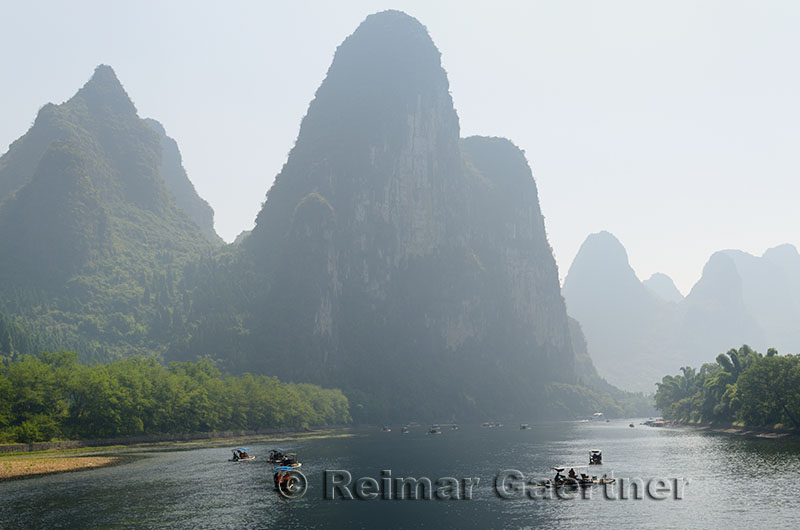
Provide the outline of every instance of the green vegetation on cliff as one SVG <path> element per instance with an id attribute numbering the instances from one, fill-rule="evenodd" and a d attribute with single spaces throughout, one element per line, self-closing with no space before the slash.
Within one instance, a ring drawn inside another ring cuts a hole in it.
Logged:
<path id="1" fill-rule="evenodd" d="M 186 264 L 212 252 L 215 239 L 209 210 L 194 212 L 209 206 L 197 197 L 180 164 L 180 155 L 161 129 L 142 119 L 110 67 L 101 64 L 89 81 L 69 100 L 61 105 L 48 104 L 41 108 L 31 129 L 12 144 L 0 163 L 0 309 L 34 332 L 49 350 L 66 349 L 78 351 L 86 360 L 110 360 L 134 354 L 161 354 L 173 333 L 179 333 L 189 301 L 182 295 L 181 278 Z M 203 231 L 177 203 L 195 206 L 191 213 L 204 223 Z M 179 191 L 174 196 L 166 184 Z"/>
<path id="2" fill-rule="evenodd" d="M 582 417 L 598 409 L 624 414 L 633 409 L 621 404 L 626 398 L 594 375 L 587 352 L 577 357 L 532 173 L 524 153 L 506 138 L 460 137 L 459 123 L 438 51 L 422 23 L 396 10 L 371 15 L 341 46 L 302 123 L 296 144 L 269 192 L 252 233 L 239 244 L 218 248 L 208 205 L 193 193 L 175 144 L 156 122 L 142 120 L 110 67 L 100 65 L 91 80 L 67 103 L 43 106 L 32 128 L 0 160 L 0 311 L 10 316 L 4 357 L 18 363 L 21 354 L 63 350 L 78 351 L 82 361 L 114 361 L 139 355 L 151 358 L 108 364 L 109 382 L 103 396 L 123 401 L 127 391 L 114 370 L 157 371 L 154 359 L 186 362 L 210 358 L 225 372 L 270 374 L 282 380 L 342 388 L 358 421 L 375 423 L 399 419 Z M 121 407 L 118 418 L 92 420 L 89 435 L 72 423 L 15 415 L 13 432 L 37 428 L 48 436 L 94 436 L 171 430 L 158 415 L 135 420 L 137 409 Z M 56 419 L 74 409 L 55 398 Z M 205 419 L 184 429 L 217 428 Z M 72 364 L 77 373 L 103 373 Z"/>

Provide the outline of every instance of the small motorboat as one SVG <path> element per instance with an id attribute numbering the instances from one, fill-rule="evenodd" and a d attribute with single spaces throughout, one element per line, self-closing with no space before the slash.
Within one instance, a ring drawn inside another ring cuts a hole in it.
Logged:
<path id="1" fill-rule="evenodd" d="M 384 426 L 382 429 L 383 432 L 391 432 L 391 427 L 387 425 L 388 426 Z"/>
<path id="2" fill-rule="evenodd" d="M 408 434 L 409 432 L 409 428 L 407 426 L 403 426 L 401 430 L 401 434 Z"/>
<path id="3" fill-rule="evenodd" d="M 296 453 L 286 453 L 283 457 L 281 461 L 279 462 L 280 466 L 295 468 L 302 466 L 302 463 L 298 461 Z"/>
<path id="4" fill-rule="evenodd" d="M 520 425 L 520 430 L 529 430 L 530 428 L 529 424 L 524 423 Z"/>
<path id="5" fill-rule="evenodd" d="M 237 448 L 232 450 L 234 456 L 228 461 L 233 462 L 250 461 L 255 459 L 256 457 L 248 453 L 248 448 L 243 447 L 241 448 Z"/>
<path id="6" fill-rule="evenodd" d="M 546 479 L 543 481 L 537 483 L 537 486 L 551 488 L 570 488 L 589 487 L 595 484 L 591 479 L 580 479 L 564 478 L 557 481 L 554 481 L 550 479 Z"/>
<path id="7" fill-rule="evenodd" d="M 277 449 L 273 449 L 269 451 L 268 458 L 269 463 L 278 463 L 282 461 L 284 457 L 284 451 L 278 447 Z"/>
<path id="8" fill-rule="evenodd" d="M 634 428 L 635 427 L 633 423 L 630 423 L 629 426 L 630 428 Z"/>
<path id="9" fill-rule="evenodd" d="M 575 488 L 580 487 L 589 487 L 594 485 L 611 484 L 616 480 L 605 475 L 601 477 L 591 476 L 585 473 L 575 473 L 575 469 L 584 469 L 589 466 L 571 466 L 569 475 L 565 476 L 561 474 L 567 466 L 560 466 L 552 468 L 556 473 L 555 479 L 546 479 L 538 483 L 536 486 L 552 488 L 569 487 Z"/>
<path id="10" fill-rule="evenodd" d="M 295 488 L 297 484 L 297 478 L 292 474 L 293 468 L 289 466 L 278 466 L 274 468 L 274 481 L 275 489 L 279 491 L 284 497 L 291 497 L 295 492 Z"/>
<path id="11" fill-rule="evenodd" d="M 430 429 L 428 430 L 427 434 L 437 435 L 441 435 L 442 433 L 441 429 L 438 425 L 434 424 L 436 425 L 432 425 Z"/>
<path id="12" fill-rule="evenodd" d="M 602 451 L 594 449 L 590 450 L 589 459 L 589 465 L 602 465 Z"/>
<path id="13" fill-rule="evenodd" d="M 451 430 L 458 430 L 459 428 L 457 424 L 452 424 L 451 426 Z"/>

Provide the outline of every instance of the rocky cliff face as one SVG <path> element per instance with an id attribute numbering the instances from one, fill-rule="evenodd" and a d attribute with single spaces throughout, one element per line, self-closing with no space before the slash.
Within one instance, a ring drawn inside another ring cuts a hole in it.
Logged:
<path id="1" fill-rule="evenodd" d="M 537 188 L 524 153 L 505 138 L 470 137 L 461 142 L 469 182 L 468 191 L 468 218 L 464 224 L 470 229 L 466 241 L 470 250 L 497 282 L 493 296 L 488 296 L 486 301 L 494 299 L 499 302 L 494 315 L 510 310 L 509 317 L 513 319 L 515 329 L 524 330 L 525 340 L 536 340 L 536 350 L 542 355 L 540 362 L 548 362 L 552 369 L 572 373 L 573 356 L 563 353 L 570 350 L 569 331 L 564 301 L 558 288 L 558 271 L 546 235 L 543 216 L 540 209 Z"/>
<path id="2" fill-rule="evenodd" d="M 316 381 L 345 387 L 357 404 L 387 416 L 417 412 L 421 416 L 531 410 L 530 388 L 553 381 L 575 381 L 574 357 L 555 263 L 546 237 L 535 184 L 523 153 L 505 139 L 473 137 L 460 141 L 458 121 L 439 54 L 422 24 L 401 12 L 389 11 L 370 16 L 337 50 L 334 60 L 303 121 L 297 142 L 270 192 L 251 235 L 241 243 L 243 260 L 256 268 L 261 288 L 252 298 L 246 324 L 257 346 L 247 357 L 247 369 L 258 368 L 291 379 Z"/>

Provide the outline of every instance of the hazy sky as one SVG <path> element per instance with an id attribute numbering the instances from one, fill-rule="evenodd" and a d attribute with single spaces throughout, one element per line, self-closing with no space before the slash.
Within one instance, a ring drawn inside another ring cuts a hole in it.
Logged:
<path id="1" fill-rule="evenodd" d="M 760 255 L 766 248 L 787 242 L 800 245 L 800 67 L 800 1 L 668 1 L 405 1 L 217 2 L 185 1 L 5 1 L 0 18 L 2 61 L 0 87 L 0 151 L 25 132 L 44 102 L 63 102 L 85 83 L 98 63 L 111 64 L 143 117 L 159 119 L 181 148 L 185 166 L 200 195 L 215 208 L 217 232 L 228 241 L 251 226 L 272 181 L 285 161 L 308 105 L 325 74 L 338 44 L 370 13 L 390 8 L 401 9 L 424 23 L 441 52 L 464 136 L 476 134 L 508 137 L 526 151 L 537 182 L 548 233 L 563 278 L 581 243 L 590 233 L 608 229 L 626 246 L 631 263 L 642 280 L 658 270 L 671 276 L 686 295 L 712 252 L 733 247 Z"/>

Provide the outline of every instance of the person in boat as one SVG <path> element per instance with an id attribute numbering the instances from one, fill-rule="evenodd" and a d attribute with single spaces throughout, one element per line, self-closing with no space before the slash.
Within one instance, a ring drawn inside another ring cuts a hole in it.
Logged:
<path id="1" fill-rule="evenodd" d="M 288 470 L 284 469 L 277 469 L 274 475 L 274 481 L 276 489 L 281 489 L 285 494 L 290 494 L 295 482 L 295 480 L 291 475 Z"/>
<path id="2" fill-rule="evenodd" d="M 559 469 L 558 468 L 555 476 L 554 479 L 555 484 L 556 483 L 558 483 L 564 480 L 564 476 L 562 475 L 561 474 L 561 470 Z"/>
<path id="3" fill-rule="evenodd" d="M 577 479 L 577 476 L 575 471 L 574 468 L 570 468 L 569 472 L 568 473 L 569 478 L 573 479 Z"/>

